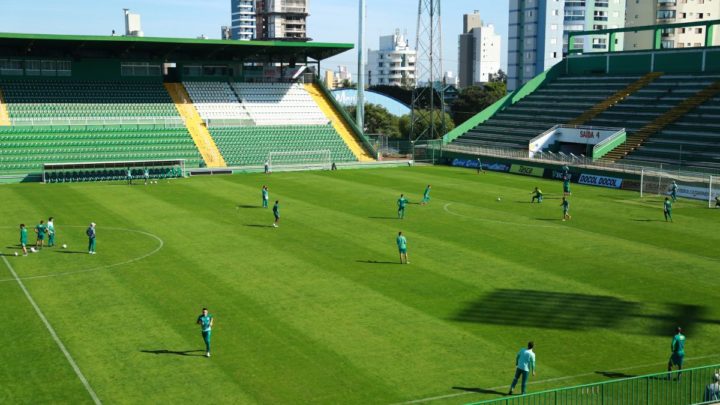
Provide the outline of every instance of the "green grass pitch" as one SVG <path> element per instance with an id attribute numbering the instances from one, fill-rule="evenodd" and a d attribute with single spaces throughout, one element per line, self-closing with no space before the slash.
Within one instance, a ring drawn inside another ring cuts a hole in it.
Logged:
<path id="1" fill-rule="evenodd" d="M 687 328 L 687 367 L 719 363 L 720 315 L 720 210 L 709 210 L 705 203 L 681 199 L 674 205 L 674 223 L 664 222 L 660 197 L 639 198 L 637 193 L 573 185 L 570 222 L 561 222 L 560 182 L 447 167 L 406 168 L 192 178 L 149 186 L 116 184 L 6 185 L 0 189 L 0 304 L 4 311 L 0 348 L 0 403 L 91 403 L 90 396 L 7 267 L 11 266 L 103 403 L 391 404 L 438 397 L 421 403 L 456 404 L 497 397 L 511 382 L 516 352 L 530 340 L 535 340 L 539 374 L 531 379 L 530 391 L 664 370 L 674 326 Z M 28 257 L 15 257 L 19 222 L 32 226 L 54 215 L 59 246 Z M 201 357 L 203 345 L 195 319 L 204 305 L 215 315 L 212 359 Z M 280 199 L 282 223 L 274 230 L 270 210 L 260 208 L 261 185 L 269 184 L 271 201 Z M 395 241 L 399 229 L 407 235 L 410 264 L 400 266 Z M 97 256 L 87 255 L 85 228 L 90 221 L 97 222 Z M 405 221 L 396 220 L 396 200 L 401 192 L 410 198 Z M 530 204 L 531 190 L 536 184 L 547 194 L 543 204 Z M 430 205 L 417 205 L 427 183 L 433 186 Z"/>

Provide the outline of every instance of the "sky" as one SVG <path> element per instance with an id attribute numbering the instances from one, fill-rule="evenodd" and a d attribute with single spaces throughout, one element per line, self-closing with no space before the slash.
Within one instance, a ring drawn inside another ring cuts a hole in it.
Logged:
<path id="1" fill-rule="evenodd" d="M 57 34 L 108 35 L 113 29 L 120 33 L 124 32 L 123 8 L 128 8 L 142 16 L 142 28 L 146 36 L 163 37 L 194 38 L 203 34 L 210 38 L 220 38 L 220 26 L 230 25 L 230 0 L 36 0 L 30 1 L 0 0 L 0 32 Z M 478 9 L 486 25 L 493 24 L 502 38 L 502 67 L 506 72 L 508 17 L 508 0 L 444 0 L 442 5 L 443 43 L 443 69 L 457 73 L 457 52 L 458 36 L 462 30 L 462 15 Z M 358 13 L 358 0 L 310 0 L 310 16 L 308 20 L 308 35 L 315 41 L 357 43 Z M 367 0 L 366 48 L 377 49 L 379 36 L 392 34 L 398 27 L 402 32 L 407 31 L 411 46 L 415 46 L 418 0 Z M 334 68 L 338 65 L 346 65 L 355 78 L 357 70 L 357 50 L 352 50 L 322 62 L 323 68 Z"/>

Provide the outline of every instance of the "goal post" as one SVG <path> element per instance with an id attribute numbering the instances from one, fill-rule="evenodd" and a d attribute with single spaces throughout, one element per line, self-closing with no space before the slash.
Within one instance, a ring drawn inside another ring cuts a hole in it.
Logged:
<path id="1" fill-rule="evenodd" d="M 720 192 L 717 186 L 717 177 L 707 174 L 692 172 L 668 171 L 644 168 L 641 172 L 640 187 L 640 197 L 653 196 L 670 196 L 674 181 L 677 185 L 676 197 L 704 201 L 708 201 L 708 206 L 711 208 L 715 206 L 716 198 Z"/>
<path id="2" fill-rule="evenodd" d="M 268 154 L 267 160 L 270 171 L 296 170 L 330 170 L 332 165 L 332 154 L 330 150 L 307 150 L 305 151 L 273 151 Z"/>

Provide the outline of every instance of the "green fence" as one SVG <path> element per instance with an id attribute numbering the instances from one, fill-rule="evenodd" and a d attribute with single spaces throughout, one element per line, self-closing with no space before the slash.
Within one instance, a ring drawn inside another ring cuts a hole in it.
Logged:
<path id="1" fill-rule="evenodd" d="M 706 398 L 706 387 L 713 382 L 712 375 L 720 369 L 720 365 L 714 365 L 687 369 L 680 372 L 674 372 L 670 375 L 666 372 L 649 375 L 613 380 L 599 383 L 582 385 L 521 395 L 509 396 L 503 398 L 478 402 L 471 404 L 524 405 L 640 405 L 682 405 L 715 403 L 719 401 Z"/>

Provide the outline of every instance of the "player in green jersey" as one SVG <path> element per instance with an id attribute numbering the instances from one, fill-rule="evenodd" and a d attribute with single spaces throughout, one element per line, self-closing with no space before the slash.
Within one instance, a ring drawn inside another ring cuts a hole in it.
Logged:
<path id="1" fill-rule="evenodd" d="M 398 247 L 400 258 L 400 264 L 409 264 L 407 253 L 407 242 L 406 238 L 401 231 L 400 231 L 397 236 L 396 241 Z"/>
<path id="2" fill-rule="evenodd" d="M 150 175 L 149 174 L 149 169 L 146 167 L 143 172 L 144 184 L 147 185 L 149 180 Z"/>
<path id="3" fill-rule="evenodd" d="M 48 247 L 51 247 L 55 245 L 55 234 L 54 219 L 53 217 L 49 217 L 47 224 L 48 243 Z"/>
<path id="4" fill-rule="evenodd" d="M 673 338 L 671 345 L 671 356 L 668 363 L 668 379 L 671 379 L 671 374 L 673 366 L 677 366 L 679 370 L 683 370 L 683 363 L 685 354 L 684 349 L 686 338 L 682 333 L 682 328 L 677 326 L 676 334 Z"/>
<path id="5" fill-rule="evenodd" d="M 45 237 L 48 231 L 46 226 L 43 220 L 40 220 L 40 222 L 35 228 L 35 232 L 37 236 L 36 244 L 36 248 L 42 249 L 44 243 Z"/>
<path id="6" fill-rule="evenodd" d="M 563 179 L 563 195 L 566 196 L 571 194 L 570 187 L 570 177 L 568 176 L 564 176 Z"/>
<path id="7" fill-rule="evenodd" d="M 672 203 L 668 197 L 666 197 L 664 203 L 663 207 L 664 215 L 666 222 L 668 221 L 673 222 L 672 217 Z"/>
<path id="8" fill-rule="evenodd" d="M 129 185 L 132 185 L 132 181 L 133 177 L 132 176 L 132 172 L 130 168 L 128 166 L 127 171 L 126 178 L 128 182 Z"/>
<path id="9" fill-rule="evenodd" d="M 24 256 L 28 256 L 27 248 L 26 246 L 28 242 L 28 236 L 27 229 L 25 225 L 26 224 L 20 224 L 20 245 L 21 245 Z"/>
<path id="10" fill-rule="evenodd" d="M 673 202 L 676 202 L 677 198 L 677 194 L 678 186 L 676 182 L 677 181 L 673 181 L 670 188 L 671 196 Z"/>
<path id="11" fill-rule="evenodd" d="M 280 218 L 279 207 L 279 200 L 276 200 L 272 210 L 273 210 L 273 214 L 275 219 L 273 224 L 274 225 L 272 226 L 277 228 L 279 223 Z"/>
<path id="12" fill-rule="evenodd" d="M 426 205 L 430 200 L 430 195 L 431 185 L 427 185 L 427 186 L 423 194 L 423 198 L 420 204 L 422 205 Z"/>
<path id="13" fill-rule="evenodd" d="M 404 197 L 404 194 L 401 194 L 400 197 L 397 202 L 398 210 L 398 218 L 400 219 L 404 219 L 406 205 L 408 204 L 408 200 Z"/>
<path id="14" fill-rule="evenodd" d="M 213 316 L 209 313 L 207 308 L 203 308 L 200 316 L 198 316 L 196 323 L 201 326 L 201 331 L 202 335 L 206 348 L 206 352 L 205 356 L 210 358 L 211 342 L 211 332 L 214 322 Z"/>
<path id="15" fill-rule="evenodd" d="M 543 194 L 541 190 L 540 191 L 538 187 L 535 187 L 534 191 L 530 194 L 533 194 L 533 196 L 531 200 L 531 203 L 534 203 L 537 198 L 538 203 L 541 203 L 543 199 Z"/>
<path id="16" fill-rule="evenodd" d="M 571 215 L 569 215 L 569 206 L 570 204 L 566 197 L 563 197 L 562 201 L 561 206 L 563 209 L 563 217 L 562 221 L 571 220 Z"/>
<path id="17" fill-rule="evenodd" d="M 486 173 L 485 172 L 482 166 L 482 162 L 480 158 L 478 156 L 477 161 L 477 174 L 484 173 Z"/>
<path id="18" fill-rule="evenodd" d="M 263 185 L 262 190 L 262 207 L 264 208 L 268 208 L 269 198 L 269 191 L 267 186 L 265 185 Z"/>
<path id="19" fill-rule="evenodd" d="M 89 227 L 88 227 L 86 231 L 86 235 L 88 236 L 88 253 L 93 255 L 97 253 L 95 252 L 96 244 L 96 228 L 95 230 L 96 225 L 95 223 L 91 223 Z"/>

